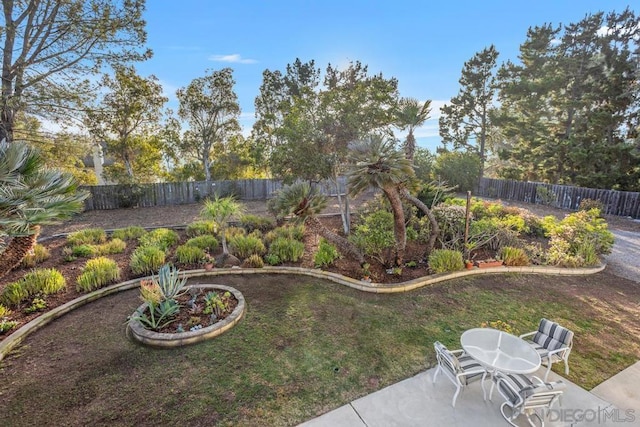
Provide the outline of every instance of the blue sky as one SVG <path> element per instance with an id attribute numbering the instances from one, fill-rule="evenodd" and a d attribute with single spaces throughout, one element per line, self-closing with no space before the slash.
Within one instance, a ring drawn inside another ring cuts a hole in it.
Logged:
<path id="1" fill-rule="evenodd" d="M 230 67 L 234 69 L 235 87 L 242 111 L 241 122 L 247 135 L 254 120 L 254 99 L 258 93 L 264 69 L 282 70 L 297 58 L 306 61 L 313 59 L 323 71 L 327 64 L 343 66 L 356 59 L 369 66 L 369 72 L 397 78 L 401 96 L 432 100 L 432 118 L 416 134 L 419 145 L 434 150 L 439 144 L 437 121 L 439 107 L 458 93 L 458 81 L 463 63 L 485 47 L 494 44 L 500 53 L 498 62 L 517 59 L 519 45 L 526 39 L 527 28 L 545 23 L 564 24 L 580 21 L 587 13 L 621 11 L 631 2 L 614 0 L 454 1 L 424 1 L 279 0 L 148 0 L 146 13 L 148 45 L 154 52 L 153 58 L 136 66 L 142 76 L 154 74 L 162 83 L 172 109 L 177 110 L 176 89 L 188 85 L 192 79 L 203 76 L 206 71 Z"/>

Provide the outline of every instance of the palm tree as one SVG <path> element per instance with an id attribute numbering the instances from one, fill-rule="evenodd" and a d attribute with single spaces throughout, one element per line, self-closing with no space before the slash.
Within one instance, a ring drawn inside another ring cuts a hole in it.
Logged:
<path id="1" fill-rule="evenodd" d="M 45 169 L 41 153 L 19 140 L 11 143 L 0 142 L 0 240 L 0 255 L 2 259 L 0 266 L 0 278 L 17 266 L 34 247 L 42 225 L 55 224 L 83 210 L 83 201 L 89 194 L 78 190 L 78 184 L 72 175 L 56 170 Z"/>
<path id="2" fill-rule="evenodd" d="M 354 197 L 370 187 L 380 188 L 389 200 L 394 217 L 395 255 L 395 266 L 402 266 L 406 247 L 406 227 L 401 195 L 405 185 L 413 179 L 414 173 L 411 163 L 400 151 L 396 150 L 394 141 L 379 135 L 373 135 L 364 140 L 354 143 L 351 147 L 351 164 L 347 175 L 348 179 L 349 193 Z"/>
<path id="3" fill-rule="evenodd" d="M 215 222 L 219 230 L 221 237 L 224 258 L 229 257 L 229 253 L 226 240 L 226 231 L 228 228 L 229 221 L 233 216 L 240 215 L 244 212 L 244 206 L 233 197 L 227 197 L 221 198 L 216 194 L 214 200 L 206 200 L 204 206 L 200 213 L 200 217 L 206 220 L 210 220 Z"/>
<path id="4" fill-rule="evenodd" d="M 327 198 L 323 195 L 319 193 L 307 183 L 301 182 L 286 187 L 280 190 L 273 199 L 269 200 L 269 209 L 280 218 L 291 216 L 303 222 L 308 229 L 314 234 L 322 236 L 328 241 L 334 244 L 342 254 L 353 256 L 363 266 L 365 262 L 363 254 L 358 250 L 356 246 L 343 237 L 331 231 L 318 220 L 317 216 L 326 206 L 327 202 Z"/>
<path id="5" fill-rule="evenodd" d="M 416 146 L 416 141 L 413 133 L 416 128 L 424 124 L 429 117 L 431 100 L 428 100 L 421 104 L 417 99 L 411 98 L 403 98 L 398 102 L 398 107 L 395 112 L 395 125 L 401 130 L 409 130 L 407 135 L 404 147 L 407 159 L 413 162 Z"/>

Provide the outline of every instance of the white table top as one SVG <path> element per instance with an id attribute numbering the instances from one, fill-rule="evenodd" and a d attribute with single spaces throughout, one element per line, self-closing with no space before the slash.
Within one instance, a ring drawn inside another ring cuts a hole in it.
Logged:
<path id="1" fill-rule="evenodd" d="M 541 360 L 539 355 L 532 346 L 520 338 L 505 332 L 489 328 L 476 328 L 465 331 L 461 337 L 461 345 L 465 352 L 487 368 L 507 373 L 511 373 L 528 374 L 537 371 L 541 364 Z"/>

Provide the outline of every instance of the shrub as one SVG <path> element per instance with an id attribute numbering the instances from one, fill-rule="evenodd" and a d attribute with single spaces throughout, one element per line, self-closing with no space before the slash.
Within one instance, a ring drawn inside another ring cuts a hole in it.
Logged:
<path id="1" fill-rule="evenodd" d="M 47 307 L 47 305 L 46 301 L 40 298 L 34 298 L 30 306 L 26 307 L 24 310 L 25 313 L 28 314 L 43 310 Z"/>
<path id="2" fill-rule="evenodd" d="M 556 194 L 549 188 L 541 186 L 536 187 L 536 202 L 545 205 L 553 205 L 556 200 Z"/>
<path id="3" fill-rule="evenodd" d="M 47 295 L 57 293 L 66 289 L 66 281 L 62 274 L 57 269 L 35 269 L 24 276 L 22 280 L 30 296 L 41 293 Z"/>
<path id="4" fill-rule="evenodd" d="M 118 280 L 120 276 L 120 270 L 115 261 L 105 257 L 99 257 L 90 260 L 86 263 L 82 273 L 78 278 L 76 288 L 78 292 L 88 292 L 102 287 Z"/>
<path id="5" fill-rule="evenodd" d="M 570 264 L 574 262 L 571 257 L 577 256 L 578 265 L 586 265 L 584 255 L 590 256 L 591 249 L 587 245 L 593 245 L 596 255 L 610 254 L 614 241 L 614 236 L 608 229 L 606 221 L 600 217 L 597 208 L 587 211 L 580 211 L 566 215 L 561 221 L 551 216 L 543 218 L 543 225 L 550 240 L 550 263 L 555 264 L 551 260 L 558 262 L 562 260 L 564 250 Z M 579 253 L 581 247 L 582 253 Z"/>
<path id="6" fill-rule="evenodd" d="M 35 266 L 37 264 L 42 262 L 50 257 L 50 254 L 47 248 L 40 244 L 35 244 L 33 248 L 33 253 L 25 256 L 21 262 L 21 265 L 26 268 L 30 268 Z"/>
<path id="7" fill-rule="evenodd" d="M 242 266 L 248 268 L 260 268 L 264 267 L 264 262 L 263 258 L 259 255 L 257 254 L 253 254 L 244 260 Z"/>
<path id="8" fill-rule="evenodd" d="M 8 317 L 12 312 L 10 309 L 1 304 L 0 305 L 0 318 Z"/>
<path id="9" fill-rule="evenodd" d="M 304 244 L 298 240 L 283 238 L 285 237 L 279 237 L 272 242 L 269 248 L 269 254 L 276 255 L 280 262 L 297 262 L 302 256 L 304 252 Z"/>
<path id="10" fill-rule="evenodd" d="M 1 320 L 0 321 L 0 334 L 3 334 L 7 332 L 16 327 L 18 323 L 17 321 L 12 321 L 3 319 Z"/>
<path id="11" fill-rule="evenodd" d="M 262 233 L 266 233 L 274 228 L 275 224 L 273 220 L 269 218 L 250 214 L 245 214 L 240 219 L 240 225 L 249 233 L 253 232 L 254 230 L 258 230 Z"/>
<path id="12" fill-rule="evenodd" d="M 436 274 L 440 273 L 456 271 L 464 269 L 464 265 L 462 253 L 458 251 L 445 249 L 436 249 L 429 254 L 428 262 L 429 266 Z"/>
<path id="13" fill-rule="evenodd" d="M 204 235 L 214 235 L 217 233 L 217 229 L 216 225 L 214 221 L 209 221 L 201 220 L 199 221 L 195 221 L 187 225 L 186 232 L 187 236 L 192 237 Z"/>
<path id="14" fill-rule="evenodd" d="M 581 200 L 579 206 L 578 210 L 583 211 L 588 211 L 592 209 L 598 209 L 599 212 L 602 213 L 604 209 L 604 205 L 600 200 L 596 200 L 588 198 L 586 198 Z"/>
<path id="15" fill-rule="evenodd" d="M 138 239 L 143 236 L 146 232 L 144 228 L 139 226 L 131 226 L 114 230 L 111 236 L 114 239 L 119 239 L 125 241 L 134 240 Z"/>
<path id="16" fill-rule="evenodd" d="M 391 253 L 391 249 L 395 243 L 393 217 L 391 212 L 384 210 L 378 210 L 367 215 L 362 218 L 362 224 L 357 225 L 348 239 L 357 246 L 362 252 L 384 264 L 386 264 Z"/>
<path id="17" fill-rule="evenodd" d="M 190 245 L 186 245 L 177 246 L 176 253 L 176 260 L 181 263 L 193 264 L 202 262 L 205 258 L 205 251 L 198 247 Z"/>
<path id="18" fill-rule="evenodd" d="M 296 225 L 288 225 L 277 228 L 269 232 L 265 236 L 265 240 L 267 244 L 269 244 L 278 238 L 292 239 L 295 240 L 302 241 L 304 237 L 304 233 L 305 229 L 303 224 Z"/>
<path id="19" fill-rule="evenodd" d="M 67 237 L 67 241 L 70 245 L 75 246 L 85 244 L 97 244 L 104 243 L 107 239 L 106 233 L 103 229 L 99 228 L 90 228 L 79 231 L 71 233 Z"/>
<path id="20" fill-rule="evenodd" d="M 273 266 L 281 264 L 282 262 L 277 254 L 273 253 L 268 253 L 264 258 L 265 262 L 270 265 Z"/>
<path id="21" fill-rule="evenodd" d="M 99 245 L 93 245 L 93 256 L 100 256 L 105 255 L 122 253 L 126 248 L 126 242 L 118 238 L 114 238 L 110 241 Z"/>
<path id="22" fill-rule="evenodd" d="M 196 247 L 208 252 L 213 252 L 217 250 L 219 246 L 219 242 L 214 236 L 210 235 L 199 235 L 201 236 L 194 237 L 188 240 L 184 245 Z"/>
<path id="23" fill-rule="evenodd" d="M 316 267 L 323 267 L 327 266 L 332 265 L 335 260 L 338 259 L 340 255 L 336 247 L 332 244 L 328 242 L 322 237 L 319 244 L 318 249 L 314 257 L 314 263 Z"/>
<path id="24" fill-rule="evenodd" d="M 23 280 L 21 280 L 7 284 L 0 295 L 0 303 L 7 306 L 12 307 L 16 307 L 29 297 L 29 293 Z"/>
<path id="25" fill-rule="evenodd" d="M 132 254 L 130 262 L 130 267 L 135 274 L 150 274 L 158 270 L 165 262 L 166 253 L 156 246 L 139 246 Z"/>
<path id="26" fill-rule="evenodd" d="M 142 246 L 155 246 L 166 252 L 171 247 L 178 243 L 179 239 L 179 235 L 175 231 L 165 228 L 158 228 L 147 233 L 139 238 L 140 244 Z"/>
<path id="27" fill-rule="evenodd" d="M 466 210 L 464 206 L 441 204 L 431 210 L 439 226 L 440 230 L 439 240 L 444 248 L 451 249 L 461 249 L 464 239 L 464 234 L 466 218 Z M 428 219 L 424 218 L 420 221 L 423 223 L 428 223 Z"/>
<path id="28" fill-rule="evenodd" d="M 267 251 L 261 239 L 252 235 L 237 235 L 229 238 L 229 246 L 232 254 L 240 258 L 247 258 L 252 255 L 262 255 Z"/>
<path id="29" fill-rule="evenodd" d="M 71 249 L 71 256 L 76 257 L 74 258 L 83 257 L 87 258 L 93 256 L 95 252 L 95 246 L 90 244 L 82 244 L 80 245 L 72 246 Z"/>
<path id="30" fill-rule="evenodd" d="M 471 222 L 469 230 L 469 249 L 479 249 L 486 246 L 492 250 L 498 251 L 505 246 L 514 246 L 518 240 L 518 236 L 516 231 L 512 230 L 498 218 L 487 217 L 480 220 Z"/>
<path id="31" fill-rule="evenodd" d="M 526 253 L 523 249 L 509 246 L 506 246 L 501 249 L 500 253 L 500 257 L 503 261 L 506 266 L 526 266 L 530 264 L 530 261 Z"/>

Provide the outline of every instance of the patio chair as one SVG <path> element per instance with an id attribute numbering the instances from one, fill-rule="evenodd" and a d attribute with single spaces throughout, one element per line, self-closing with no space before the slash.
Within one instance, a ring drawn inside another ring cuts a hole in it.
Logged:
<path id="1" fill-rule="evenodd" d="M 456 387 L 451 406 L 455 407 L 457 397 L 461 389 L 474 381 L 482 379 L 484 381 L 486 370 L 476 361 L 469 356 L 465 354 L 463 350 L 456 350 L 450 351 L 437 340 L 434 344 L 438 366 L 433 378 L 434 384 L 440 371 L 442 371 L 453 383 Z"/>
<path id="2" fill-rule="evenodd" d="M 506 374 L 498 372 L 493 378 L 499 392 L 505 399 L 500 408 L 501 414 L 509 424 L 516 427 L 515 420 L 521 415 L 525 415 L 529 424 L 535 427 L 536 425 L 533 420 L 532 416 L 538 419 L 541 427 L 544 427 L 544 420 L 547 416 L 549 411 L 556 401 L 560 400 L 565 384 L 561 381 L 547 383 L 535 376 L 531 378 L 521 374 Z M 506 406 L 511 408 L 511 414 L 507 415 L 505 411 Z M 539 413 L 538 410 L 542 410 L 542 417 Z"/>
<path id="3" fill-rule="evenodd" d="M 569 374 L 568 360 L 573 344 L 573 332 L 552 321 L 542 318 L 536 331 L 520 335 L 520 338 L 531 338 L 526 340 L 533 346 L 540 355 L 542 364 L 548 366 L 544 378 L 546 382 L 553 363 L 564 361 L 565 369 L 565 375 Z"/>

